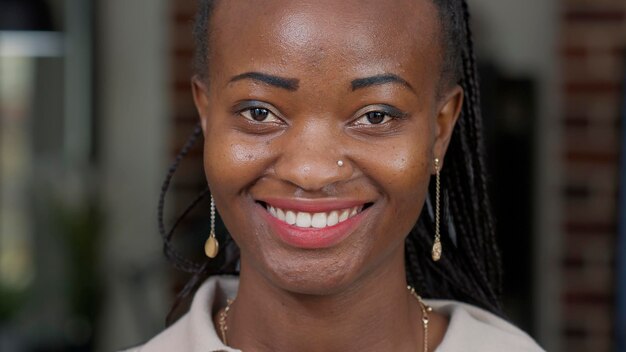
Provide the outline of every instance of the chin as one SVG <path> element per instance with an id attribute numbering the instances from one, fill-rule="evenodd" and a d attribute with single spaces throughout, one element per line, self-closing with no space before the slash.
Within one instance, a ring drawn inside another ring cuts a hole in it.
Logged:
<path id="1" fill-rule="evenodd" d="M 284 290 L 298 294 L 311 295 L 330 295 L 337 294 L 345 290 L 356 282 L 363 271 L 364 261 L 359 259 L 364 257 L 355 254 L 354 249 L 341 253 L 332 250 L 326 251 L 310 251 L 283 253 L 265 257 L 259 269 L 263 268 L 263 275 L 272 285 Z"/>

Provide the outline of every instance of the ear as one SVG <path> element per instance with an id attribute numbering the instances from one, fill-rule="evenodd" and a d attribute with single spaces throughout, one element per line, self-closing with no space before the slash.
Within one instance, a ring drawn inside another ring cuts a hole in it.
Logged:
<path id="1" fill-rule="evenodd" d="M 434 159 L 437 158 L 440 160 L 439 169 L 443 168 L 444 159 L 455 125 L 462 109 L 464 98 L 464 92 L 461 86 L 457 85 L 456 86 L 446 92 L 446 93 L 440 101 L 439 109 L 436 121 L 436 133 L 433 151 L 433 173 L 435 173 L 434 164 Z"/>
<path id="2" fill-rule="evenodd" d="M 202 79 L 198 75 L 192 76 L 191 82 L 193 97 L 195 105 L 199 115 L 201 126 L 204 134 L 206 133 L 207 117 L 208 119 L 209 113 L 208 90 L 206 85 Z"/>

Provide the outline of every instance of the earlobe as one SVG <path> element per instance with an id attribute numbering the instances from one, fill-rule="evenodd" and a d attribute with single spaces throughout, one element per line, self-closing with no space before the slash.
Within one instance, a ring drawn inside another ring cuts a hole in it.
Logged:
<path id="1" fill-rule="evenodd" d="M 208 114 L 208 109 L 209 107 L 207 90 L 206 86 L 201 78 L 197 75 L 192 77 L 191 82 L 193 97 L 195 106 L 199 115 L 200 121 L 201 126 L 204 134 L 206 131 L 206 125 Z"/>
<path id="2" fill-rule="evenodd" d="M 441 160 L 440 169 L 445 159 L 444 157 L 446 153 L 453 131 L 462 109 L 464 98 L 464 92 L 461 86 L 457 85 L 455 87 L 448 91 L 442 100 L 442 104 L 437 115 L 436 128 L 436 134 L 433 152 L 434 153 L 433 157 Z"/>

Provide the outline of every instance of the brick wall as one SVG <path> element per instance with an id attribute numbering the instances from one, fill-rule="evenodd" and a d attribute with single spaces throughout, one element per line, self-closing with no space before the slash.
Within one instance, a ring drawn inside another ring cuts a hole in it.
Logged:
<path id="1" fill-rule="evenodd" d="M 171 24 L 172 28 L 170 40 L 171 54 L 171 74 L 170 87 L 172 107 L 172 130 L 171 137 L 172 155 L 176 154 L 180 149 L 198 121 L 197 113 L 193 104 L 190 80 L 193 74 L 192 66 L 193 52 L 194 48 L 192 34 L 192 27 L 196 6 L 196 0 L 171 0 Z M 201 160 L 201 155 L 197 147 L 195 152 L 188 156 L 181 170 L 176 183 L 176 188 L 193 188 L 197 186 L 198 176 L 195 172 Z M 190 164 L 196 168 L 189 169 Z"/>
<path id="2" fill-rule="evenodd" d="M 562 150 L 563 172 L 563 256 L 562 261 L 563 285 L 561 294 L 562 310 L 562 346 L 564 351 L 611 351 L 613 347 L 615 294 L 615 281 L 614 270 L 617 227 L 618 161 L 620 137 L 620 115 L 622 84 L 624 73 L 624 51 L 626 47 L 626 3 L 622 0 L 562 0 L 561 64 L 563 107 L 562 124 L 564 135 Z"/>
<path id="3" fill-rule="evenodd" d="M 179 152 L 199 120 L 193 101 L 190 82 L 192 75 L 194 45 L 192 35 L 192 28 L 196 7 L 196 0 L 170 0 L 170 82 L 171 123 L 170 130 L 170 148 L 171 160 Z M 179 215 L 206 186 L 202 163 L 202 147 L 203 141 L 201 137 L 194 147 L 181 164 L 173 180 L 170 192 L 166 201 L 166 208 L 168 215 L 167 226 L 171 226 L 175 217 Z M 174 243 L 177 249 L 187 256 L 199 260 L 204 260 L 203 245 L 209 233 L 209 200 L 205 199 L 186 218 L 174 235 Z M 172 295 L 177 294 L 190 277 L 172 269 Z M 174 316 L 182 315 L 186 310 L 190 302 L 189 298 L 180 305 Z"/>

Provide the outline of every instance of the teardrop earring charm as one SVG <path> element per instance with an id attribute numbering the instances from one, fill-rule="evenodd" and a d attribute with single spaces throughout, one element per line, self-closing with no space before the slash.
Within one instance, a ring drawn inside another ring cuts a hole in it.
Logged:
<path id="1" fill-rule="evenodd" d="M 215 205 L 214 200 L 211 194 L 210 215 L 210 233 L 208 238 L 205 243 L 204 247 L 206 256 L 210 258 L 215 258 L 219 251 L 219 243 L 216 238 L 215 231 Z"/>
<path id="2" fill-rule="evenodd" d="M 433 245 L 431 254 L 433 261 L 437 262 L 441 259 L 442 253 L 442 246 L 440 238 L 440 162 L 438 158 L 434 158 L 434 164 L 436 173 L 435 202 L 435 237 Z"/>

